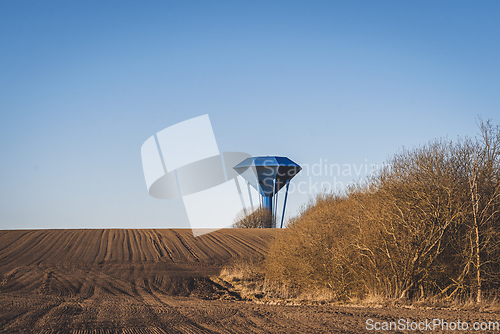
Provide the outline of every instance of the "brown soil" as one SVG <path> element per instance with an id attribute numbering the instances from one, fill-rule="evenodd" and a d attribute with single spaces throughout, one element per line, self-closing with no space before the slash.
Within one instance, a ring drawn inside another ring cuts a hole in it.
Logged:
<path id="1" fill-rule="evenodd" d="M 0 333 L 245 333 L 365 333 L 366 320 L 370 318 L 376 321 L 395 321 L 405 319 L 420 321 L 437 318 L 452 322 L 457 320 L 469 322 L 470 327 L 474 321 L 499 321 L 498 314 L 434 309 L 381 308 L 316 305 L 303 306 L 265 305 L 239 300 L 239 296 L 211 280 L 208 276 L 217 275 L 223 264 L 240 257 L 261 258 L 266 252 L 268 245 L 280 230 L 221 230 L 195 238 L 188 230 L 60 230 L 0 231 Z"/>

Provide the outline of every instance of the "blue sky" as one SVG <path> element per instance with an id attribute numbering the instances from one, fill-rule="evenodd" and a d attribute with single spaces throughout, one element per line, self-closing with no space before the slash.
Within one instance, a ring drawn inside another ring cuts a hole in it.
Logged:
<path id="1" fill-rule="evenodd" d="M 193 117 L 209 114 L 220 151 L 241 151 L 256 155 L 284 155 L 302 165 L 331 164 L 342 166 L 341 175 L 301 173 L 293 182 L 307 184 L 307 191 L 290 195 L 289 214 L 293 213 L 314 194 L 316 181 L 339 185 L 361 177 L 350 168 L 381 163 L 402 147 L 413 147 L 439 137 L 474 136 L 477 132 L 475 121 L 478 115 L 500 125 L 500 2 L 495 1 L 164 1 L 2 1 L 0 8 L 0 228 L 105 228 L 178 227 L 187 226 L 187 218 L 181 200 L 157 200 L 148 195 L 142 170 L 140 148 L 145 140 L 162 129 Z"/>

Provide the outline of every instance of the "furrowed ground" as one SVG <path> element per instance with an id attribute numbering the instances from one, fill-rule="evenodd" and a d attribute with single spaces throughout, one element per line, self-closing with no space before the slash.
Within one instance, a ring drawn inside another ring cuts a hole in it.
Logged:
<path id="1" fill-rule="evenodd" d="M 210 279 L 226 264 L 238 258 L 261 259 L 266 253 L 270 243 L 281 231 L 273 229 L 226 229 L 196 237 L 188 229 L 168 230 L 112 230 L 42 230 L 0 231 L 0 333 L 357 333 L 366 331 L 366 320 L 370 318 L 376 321 L 396 321 L 401 318 L 414 320 L 440 318 L 451 321 L 499 321 L 499 314 L 432 309 L 378 308 L 323 305 L 265 305 L 241 300 L 237 294 Z"/>

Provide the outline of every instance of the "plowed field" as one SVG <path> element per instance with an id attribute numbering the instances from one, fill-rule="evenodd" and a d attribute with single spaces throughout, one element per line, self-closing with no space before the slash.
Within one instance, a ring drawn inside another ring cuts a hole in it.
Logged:
<path id="1" fill-rule="evenodd" d="M 263 305 L 240 301 L 223 287 L 212 281 L 209 276 L 217 274 L 223 265 L 238 257 L 262 257 L 279 230 L 221 230 L 195 238 L 189 230 L 146 230 L 60 230 L 0 231 L 0 333 L 331 333 L 357 333 L 365 331 L 365 320 L 370 318 L 380 321 L 393 321 L 403 318 L 415 320 L 438 317 L 453 321 L 495 320 L 498 315 L 444 310 L 382 309 L 330 306 L 297 306 Z"/>

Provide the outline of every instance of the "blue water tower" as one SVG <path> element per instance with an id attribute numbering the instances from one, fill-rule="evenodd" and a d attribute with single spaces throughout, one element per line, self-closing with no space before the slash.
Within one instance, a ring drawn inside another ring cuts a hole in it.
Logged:
<path id="1" fill-rule="evenodd" d="M 261 157 L 249 157 L 233 167 L 250 185 L 258 191 L 261 196 L 261 206 L 269 210 L 273 214 L 272 226 L 267 227 L 276 227 L 277 194 L 285 185 L 286 187 L 281 223 L 281 228 L 283 225 L 283 220 L 285 211 L 289 185 L 291 179 L 301 171 L 301 167 L 287 157 L 269 156 Z"/>

